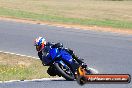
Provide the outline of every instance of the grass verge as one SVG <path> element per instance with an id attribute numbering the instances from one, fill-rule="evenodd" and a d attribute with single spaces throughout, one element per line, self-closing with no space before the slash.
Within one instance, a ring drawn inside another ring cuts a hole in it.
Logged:
<path id="1" fill-rule="evenodd" d="M 72 24 L 76 24 L 88 26 L 96 26 L 94 25 L 99 26 L 108 27 L 121 28 L 132 29 L 132 22 L 123 21 L 117 20 L 103 19 L 105 20 L 90 19 L 74 18 L 68 18 L 60 16 L 48 15 L 38 14 L 30 12 L 23 11 L 19 10 L 15 10 L 4 8 L 0 8 L 0 16 L 4 16 L 17 18 L 31 20 L 41 21 L 56 22 L 61 23 Z"/>
<path id="2" fill-rule="evenodd" d="M 26 80 L 35 79 L 44 78 L 51 77 L 47 74 L 46 69 L 47 71 L 47 67 L 45 67 L 42 65 L 40 60 L 35 59 L 27 57 L 21 56 L 12 55 L 10 54 L 0 53 L 0 81 L 16 80 Z"/>

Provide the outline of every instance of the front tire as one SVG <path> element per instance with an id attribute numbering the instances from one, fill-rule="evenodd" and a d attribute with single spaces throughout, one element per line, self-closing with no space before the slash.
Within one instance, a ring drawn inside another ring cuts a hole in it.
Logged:
<path id="1" fill-rule="evenodd" d="M 58 63 L 54 63 L 54 65 L 59 72 L 62 76 L 63 77 L 67 80 L 72 81 L 76 78 L 75 77 L 74 74 L 68 66 L 67 66 L 69 69 L 72 75 L 67 74 L 63 69 L 61 66 L 62 65 Z"/>

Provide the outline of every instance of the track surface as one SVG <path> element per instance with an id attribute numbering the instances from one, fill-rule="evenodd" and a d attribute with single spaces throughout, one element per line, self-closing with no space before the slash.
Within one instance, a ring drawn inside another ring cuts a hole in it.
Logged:
<path id="1" fill-rule="evenodd" d="M 33 45 L 34 39 L 39 36 L 44 36 L 49 41 L 58 42 L 62 42 L 66 48 L 67 47 L 72 48 L 78 56 L 82 57 L 87 64 L 91 67 L 96 69 L 101 73 L 124 73 L 122 74 L 128 73 L 132 76 L 132 36 L 115 34 L 111 33 L 103 33 L 91 31 L 82 30 L 69 28 L 58 27 L 45 25 L 33 24 L 18 23 L 9 21 L 0 21 L 0 50 L 5 51 L 33 56 L 37 57 L 36 50 L 35 52 L 35 48 Z M 53 81 L 44 81 L 24 82 L 3 83 L 0 84 L 0 88 L 51 88 L 56 88 L 54 87 L 61 88 L 68 88 L 66 87 L 75 88 L 79 88 L 77 87 L 86 88 L 132 88 L 132 83 L 128 84 L 89 84 L 82 86 L 78 85 L 75 81 L 55 80 L 51 80 Z"/>

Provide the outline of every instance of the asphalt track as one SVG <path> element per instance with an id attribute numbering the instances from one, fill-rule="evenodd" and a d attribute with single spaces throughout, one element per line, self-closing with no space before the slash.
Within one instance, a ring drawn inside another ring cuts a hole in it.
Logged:
<path id="1" fill-rule="evenodd" d="M 37 57 L 36 50 L 35 52 L 35 48 L 33 45 L 34 39 L 39 36 L 45 36 L 48 41 L 57 42 L 62 42 L 66 48 L 67 47 L 72 48 L 78 56 L 82 57 L 87 64 L 91 67 L 96 69 L 101 73 L 105 74 L 106 73 L 124 74 L 128 73 L 128 74 L 132 75 L 132 35 L 125 35 L 110 33 L 106 33 L 91 31 L 69 28 L 58 27 L 45 25 L 36 24 L 32 24 L 20 23 L 8 21 L 0 21 L 0 51 L 6 51 L 16 53 Z M 76 81 L 55 80 L 47 80 L 49 81 L 44 80 L 46 81 L 42 81 L 22 82 L 0 83 L 0 88 L 56 88 L 68 88 L 66 87 L 75 88 L 132 88 L 132 83 L 126 84 L 87 84 L 83 86 L 78 85 Z"/>

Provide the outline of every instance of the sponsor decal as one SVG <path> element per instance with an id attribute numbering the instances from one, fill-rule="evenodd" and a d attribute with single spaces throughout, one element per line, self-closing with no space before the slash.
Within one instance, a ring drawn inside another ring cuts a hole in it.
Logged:
<path id="1" fill-rule="evenodd" d="M 80 66 L 77 71 L 77 76 L 76 74 L 77 82 L 78 84 L 82 85 L 88 83 L 86 84 L 90 83 L 103 84 L 122 84 L 126 83 L 124 84 L 132 82 L 131 81 L 131 76 L 128 74 L 88 74 L 85 69 Z"/>

